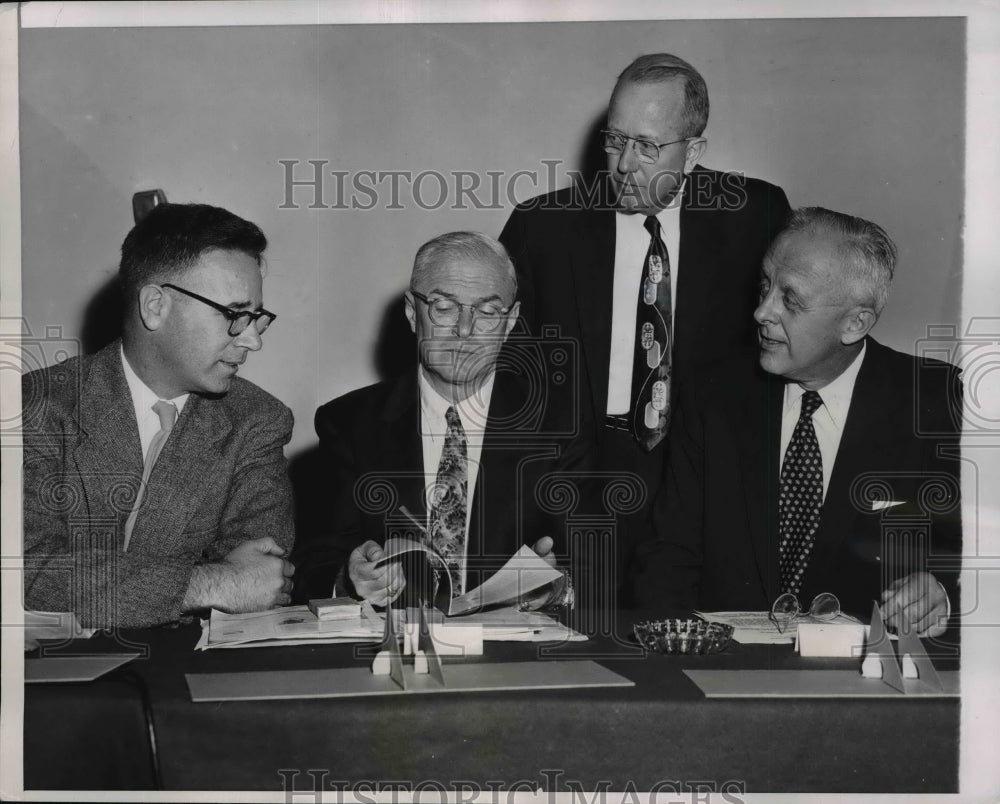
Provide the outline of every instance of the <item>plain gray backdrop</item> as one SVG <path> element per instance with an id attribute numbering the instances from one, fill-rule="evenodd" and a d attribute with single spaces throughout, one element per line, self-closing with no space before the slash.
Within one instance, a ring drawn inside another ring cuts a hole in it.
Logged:
<path id="1" fill-rule="evenodd" d="M 783 186 L 794 206 L 817 204 L 869 218 L 884 226 L 900 246 L 900 262 L 888 307 L 874 335 L 895 348 L 912 352 L 931 324 L 958 324 L 961 296 L 965 82 L 965 20 L 899 18 L 280 27 L 276 28 L 23 29 L 20 36 L 23 314 L 34 336 L 54 327 L 72 342 L 103 322 L 99 294 L 116 270 L 120 243 L 132 224 L 131 194 L 161 187 L 170 200 L 219 204 L 260 224 L 270 239 L 264 303 L 280 317 L 241 372 L 289 404 L 297 417 L 291 457 L 315 443 L 311 419 L 318 404 L 375 379 L 413 346 L 406 338 L 379 338 L 399 310 L 390 305 L 406 285 L 413 256 L 420 243 L 444 231 L 470 228 L 497 235 L 515 202 L 569 183 L 569 172 L 601 159 L 592 142 L 617 73 L 640 52 L 671 51 L 691 61 L 706 77 L 712 106 L 704 165 L 764 178 Z M 324 160 L 323 203 L 374 205 L 371 209 L 311 208 L 313 188 L 297 187 L 289 200 L 283 160 L 292 160 L 295 179 L 312 178 L 311 160 Z M 417 190 L 401 177 L 394 205 L 390 178 L 358 177 L 363 170 L 426 173 Z M 492 207 L 457 209 L 456 184 L 482 180 L 475 197 Z M 377 186 L 377 200 L 371 192 L 349 193 L 353 181 Z M 343 194 L 329 171 L 342 171 Z"/>

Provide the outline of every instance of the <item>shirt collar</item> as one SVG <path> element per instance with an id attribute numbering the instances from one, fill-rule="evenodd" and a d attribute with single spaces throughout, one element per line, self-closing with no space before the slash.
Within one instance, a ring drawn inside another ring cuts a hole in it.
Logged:
<path id="1" fill-rule="evenodd" d="M 867 350 L 867 344 L 865 340 L 859 353 L 848 367 L 834 380 L 822 388 L 818 390 L 824 406 L 835 423 L 842 429 L 845 424 L 857 378 Z M 798 383 L 791 382 L 786 384 L 785 389 L 784 405 L 786 410 L 793 406 L 798 406 L 805 391 Z"/>
<path id="2" fill-rule="evenodd" d="M 655 216 L 659 222 L 662 229 L 667 229 L 669 220 L 678 220 L 683 202 L 683 197 L 686 187 L 687 179 L 686 175 L 680 187 L 675 194 L 668 207 L 659 211 Z M 628 226 L 635 227 L 638 232 L 646 233 L 644 227 L 646 215 L 642 214 L 629 214 L 618 212 L 617 217 L 619 222 L 624 222 Z"/>
<path id="3" fill-rule="evenodd" d="M 495 371 L 491 373 L 478 392 L 463 400 L 456 402 L 441 395 L 433 386 L 427 377 L 423 365 L 418 368 L 418 380 L 422 418 L 422 432 L 429 435 L 444 434 L 447 430 L 445 415 L 449 407 L 455 406 L 468 436 L 479 435 L 485 432 L 492 393 L 495 380 Z"/>
<path id="4" fill-rule="evenodd" d="M 161 398 L 141 380 L 132 368 L 124 353 L 123 347 L 120 347 L 120 353 L 124 374 L 130 393 L 137 421 L 149 414 L 156 402 Z M 168 401 L 173 403 L 176 407 L 179 415 L 191 394 L 183 394 Z"/>

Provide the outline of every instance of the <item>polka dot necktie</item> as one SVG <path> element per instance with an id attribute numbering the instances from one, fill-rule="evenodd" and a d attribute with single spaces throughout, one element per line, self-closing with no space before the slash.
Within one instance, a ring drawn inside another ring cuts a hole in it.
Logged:
<path id="1" fill-rule="evenodd" d="M 634 353 L 631 404 L 631 421 L 634 437 L 646 451 L 652 450 L 665 436 L 670 418 L 671 338 L 672 305 L 669 255 L 660 234 L 660 224 L 654 216 L 648 216 L 643 224 L 652 237 L 645 260 L 638 302 L 636 342 Z"/>
<path id="2" fill-rule="evenodd" d="M 824 403 L 816 391 L 806 391 L 801 398 L 801 411 L 786 452 L 780 474 L 779 489 L 779 562 L 781 591 L 799 594 L 820 519 L 823 500 L 823 474 L 822 459 L 811 415 Z"/>
<path id="3" fill-rule="evenodd" d="M 431 493 L 431 509 L 429 534 L 432 548 L 445 560 L 451 580 L 452 597 L 463 594 L 462 572 L 465 550 L 467 511 L 467 440 L 458 411 L 452 405 L 446 412 L 447 431 L 435 483 Z"/>

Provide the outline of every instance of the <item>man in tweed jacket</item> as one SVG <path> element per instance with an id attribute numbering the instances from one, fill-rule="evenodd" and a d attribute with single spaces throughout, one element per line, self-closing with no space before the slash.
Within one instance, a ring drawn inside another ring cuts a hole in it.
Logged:
<path id="1" fill-rule="evenodd" d="M 158 206 L 133 228 L 122 246 L 120 277 L 125 303 L 123 337 L 93 356 L 74 358 L 23 377 L 25 607 L 33 610 L 74 611 L 86 627 L 142 627 L 167 623 L 208 607 L 234 612 L 262 610 L 288 602 L 293 567 L 285 558 L 294 543 L 290 489 L 283 450 L 291 435 L 292 415 L 283 404 L 235 374 L 250 352 L 261 348 L 261 334 L 275 317 L 262 308 L 261 256 L 267 241 L 258 227 L 222 209 L 203 205 Z"/>

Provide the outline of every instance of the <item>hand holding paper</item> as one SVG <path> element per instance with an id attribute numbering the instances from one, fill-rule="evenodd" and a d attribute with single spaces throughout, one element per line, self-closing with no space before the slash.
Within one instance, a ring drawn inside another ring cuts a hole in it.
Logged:
<path id="1" fill-rule="evenodd" d="M 919 637 L 933 637 L 938 636 L 945 631 L 948 609 L 948 600 L 945 592 L 934 576 L 929 573 L 914 573 L 895 581 L 882 593 L 881 612 L 887 626 L 893 628 L 900 634 L 915 630 Z"/>
<path id="2" fill-rule="evenodd" d="M 383 606 L 395 600 L 406 586 L 406 579 L 398 562 L 386 561 L 386 553 L 376 542 L 369 540 L 352 551 L 348 564 L 348 573 L 358 595 L 375 605 Z"/>

